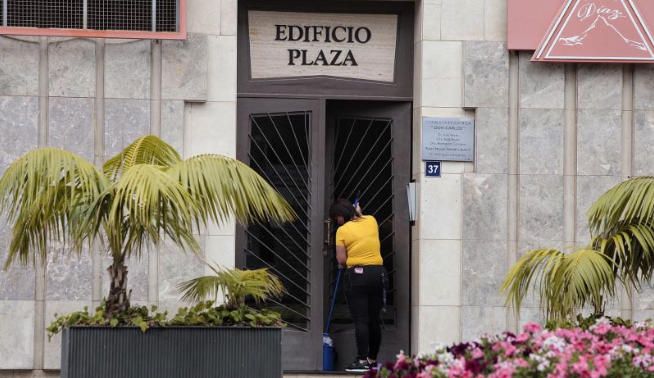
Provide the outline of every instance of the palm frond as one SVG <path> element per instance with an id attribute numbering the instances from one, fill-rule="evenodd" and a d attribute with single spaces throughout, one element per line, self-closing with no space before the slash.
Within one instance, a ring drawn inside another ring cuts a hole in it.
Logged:
<path id="1" fill-rule="evenodd" d="M 181 158 L 177 151 L 171 146 L 156 136 L 152 135 L 147 135 L 137 139 L 118 154 L 110 159 L 104 164 L 103 169 L 105 174 L 110 180 L 115 181 L 128 169 L 137 164 L 149 164 L 161 166 L 170 166 L 179 162 Z"/>
<path id="2" fill-rule="evenodd" d="M 198 217 L 203 223 L 212 220 L 217 223 L 222 223 L 229 217 L 233 215 L 240 223 L 263 222 L 285 222 L 295 220 L 295 214 L 284 198 L 258 174 L 248 166 L 237 160 L 219 155 L 200 155 L 178 163 L 166 170 L 170 176 L 181 183 L 198 204 Z"/>
<path id="3" fill-rule="evenodd" d="M 510 303 L 516 312 L 520 309 L 522 304 L 528 293 L 532 288 L 545 289 L 548 287 L 542 284 L 544 272 L 549 272 L 556 271 L 556 269 L 564 257 L 563 253 L 555 249 L 540 249 L 530 251 L 523 255 L 511 268 L 507 274 L 500 290 L 507 295 L 507 305 Z M 547 295 L 541 295 L 541 299 L 549 297 Z"/>
<path id="4" fill-rule="evenodd" d="M 587 214 L 590 231 L 593 236 L 608 236 L 617 227 L 622 223 L 639 224 L 654 224 L 654 177 L 636 177 L 625 181 L 615 186 L 599 197 L 589 210 Z"/>
<path id="5" fill-rule="evenodd" d="M 593 248 L 599 251 L 614 261 L 614 273 L 622 282 L 629 286 L 640 289 L 640 283 L 651 281 L 654 268 L 654 230 L 650 225 L 644 224 L 631 224 L 624 222 L 620 222 L 610 233 L 608 237 L 596 236 L 592 241 Z"/>
<path id="6" fill-rule="evenodd" d="M 613 270 L 613 262 L 600 252 L 592 249 L 581 249 L 569 254 L 565 254 L 555 249 L 541 249 L 528 252 L 513 266 L 507 275 L 501 289 L 507 296 L 507 304 L 511 304 L 516 312 L 520 310 L 522 303 L 530 290 L 538 289 L 540 296 L 541 306 L 545 311 L 548 319 L 566 319 L 585 306 L 591 304 L 596 310 L 602 307 L 604 297 L 615 295 L 615 278 Z"/>
<path id="7" fill-rule="evenodd" d="M 258 303 L 268 299 L 281 296 L 285 292 L 283 285 L 277 276 L 272 274 L 266 269 L 248 270 L 232 269 L 226 270 L 211 266 L 216 275 L 199 277 L 182 283 L 178 286 L 178 290 L 183 293 L 182 300 L 195 303 L 200 302 L 209 298 L 215 300 L 220 292 L 225 296 L 227 306 L 231 308 L 235 308 L 244 304 L 247 298 L 251 298 Z"/>
<path id="8" fill-rule="evenodd" d="M 189 249 L 194 252 L 199 252 L 200 248 L 196 240 L 193 236 L 193 216 L 198 212 L 196 204 L 193 198 L 182 185 L 164 172 L 161 167 L 147 164 L 137 164 L 127 169 L 115 184 L 105 196 L 111 196 L 111 206 L 108 210 L 106 227 L 110 245 L 120 243 L 124 255 L 129 256 L 133 254 L 140 256 L 144 247 L 149 243 L 159 244 L 161 234 L 167 235 L 172 242 L 185 249 Z"/>
<path id="9" fill-rule="evenodd" d="M 9 223 L 13 225 L 13 232 L 5 268 L 18 259 L 21 263 L 36 262 L 35 255 L 40 255 L 42 261 L 45 261 L 47 241 L 54 240 L 65 241 L 71 239 L 75 251 L 81 252 L 82 239 L 92 239 L 95 235 L 85 235 L 81 237 L 72 232 L 78 224 L 77 211 L 90 205 L 109 184 L 102 174 L 92 164 L 75 154 L 58 148 L 41 148 L 29 152 L 12 163 L 0 179 L 0 212 L 7 214 Z"/>

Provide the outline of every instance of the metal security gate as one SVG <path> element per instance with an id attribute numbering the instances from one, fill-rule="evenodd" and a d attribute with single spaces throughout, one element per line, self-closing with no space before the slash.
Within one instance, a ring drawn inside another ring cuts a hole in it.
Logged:
<path id="1" fill-rule="evenodd" d="M 352 198 L 356 191 L 361 193 L 364 212 L 375 215 L 379 223 L 383 257 L 391 278 L 391 289 L 384 318 L 385 325 L 382 358 L 390 358 L 400 350 L 409 349 L 409 228 L 405 189 L 410 173 L 410 103 L 327 102 L 323 100 L 274 99 L 239 99 L 238 120 L 238 157 L 247 163 L 277 189 L 293 207 L 299 218 L 294 223 L 282 225 L 253 225 L 239 230 L 237 241 L 237 266 L 249 268 L 267 267 L 281 278 L 287 290 L 285 297 L 269 304 L 282 313 L 288 325 L 283 340 L 285 370 L 320 370 L 322 360 L 321 335 L 327 309 L 327 300 L 333 281 L 335 264 L 332 240 L 333 230 L 326 221 L 328 208 L 334 198 Z M 354 336 L 345 300 L 340 296 L 333 333 L 339 358 L 336 366 L 343 367 L 354 355 Z"/>
<path id="2" fill-rule="evenodd" d="M 374 216 L 378 222 L 382 256 L 391 280 L 385 308 L 381 315 L 383 320 L 383 340 L 379 360 L 390 360 L 401 350 L 409 351 L 410 303 L 410 231 L 408 209 L 406 197 L 406 186 L 410 178 L 411 140 L 411 106 L 406 103 L 354 102 L 341 101 L 330 103 L 327 109 L 328 118 L 327 129 L 328 148 L 327 159 L 327 192 L 329 196 L 326 206 L 338 197 L 352 200 L 359 195 L 363 212 Z M 339 355 L 345 356 L 337 361 L 337 366 L 343 368 L 356 353 L 354 342 L 354 331 L 343 290 L 341 291 L 337 303 L 334 328 L 332 332 Z M 335 253 L 330 248 L 325 269 L 325 274 L 330 288 L 334 286 L 336 271 Z"/>

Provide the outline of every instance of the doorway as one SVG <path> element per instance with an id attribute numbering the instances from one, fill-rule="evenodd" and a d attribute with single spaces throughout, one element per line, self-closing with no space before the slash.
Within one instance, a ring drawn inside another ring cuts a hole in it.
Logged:
<path id="1" fill-rule="evenodd" d="M 240 228 L 237 238 L 237 265 L 242 268 L 268 268 L 283 281 L 288 294 L 269 304 L 281 312 L 288 326 L 283 332 L 283 366 L 285 370 L 320 370 L 322 363 L 322 334 L 328 311 L 329 297 L 335 282 L 336 266 L 332 241 L 335 230 L 327 220 L 327 209 L 335 198 L 352 198 L 359 193 L 364 213 L 374 215 L 379 223 L 382 252 L 391 283 L 383 316 L 383 339 L 380 359 L 390 359 L 400 350 L 410 351 L 410 229 L 405 188 L 411 176 L 411 102 L 335 101 L 311 99 L 240 98 L 238 105 L 238 158 L 251 166 L 284 196 L 299 216 L 294 223 L 281 225 L 263 224 Z M 343 368 L 354 356 L 354 332 L 341 286 L 331 332 L 337 352 L 337 368 Z"/>

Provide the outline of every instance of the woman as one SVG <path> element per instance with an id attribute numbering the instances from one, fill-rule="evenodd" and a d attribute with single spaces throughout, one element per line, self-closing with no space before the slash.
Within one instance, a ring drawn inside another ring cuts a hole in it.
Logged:
<path id="1" fill-rule="evenodd" d="M 356 208 L 347 200 L 339 199 L 330 207 L 330 216 L 339 226 L 336 233 L 336 257 L 340 266 L 347 268 L 346 274 L 348 284 L 346 288 L 346 296 L 355 327 L 357 351 L 357 359 L 345 369 L 349 372 L 365 372 L 375 365 L 381 342 L 380 312 L 383 306 L 384 284 L 384 272 L 383 261 L 380 250 L 380 242 L 377 222 L 372 215 L 362 215 L 358 203 Z"/>

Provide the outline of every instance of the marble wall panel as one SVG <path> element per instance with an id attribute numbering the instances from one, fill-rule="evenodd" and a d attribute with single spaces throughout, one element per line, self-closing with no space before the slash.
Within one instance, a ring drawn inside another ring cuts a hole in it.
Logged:
<path id="1" fill-rule="evenodd" d="M 506 239 L 507 235 L 508 188 L 507 175 L 464 174 L 463 183 L 463 239 L 499 240 Z"/>
<path id="2" fill-rule="evenodd" d="M 195 0 L 189 2 L 187 6 L 188 31 L 193 33 L 220 34 L 221 24 L 221 1 L 207 0 Z"/>
<path id="3" fill-rule="evenodd" d="M 587 213 L 592 205 L 602 194 L 621 181 L 620 177 L 612 176 L 577 176 L 577 207 L 576 211 L 577 215 L 576 225 L 577 239 L 580 242 L 585 244 L 590 241 L 590 237 L 587 220 Z"/>
<path id="4" fill-rule="evenodd" d="M 83 310 L 86 305 L 88 308 L 89 312 L 95 312 L 91 302 L 57 301 L 47 301 L 45 308 L 45 319 L 46 325 L 55 319 L 56 315 L 60 316 L 71 312 Z M 61 361 L 61 333 L 54 335 L 50 340 L 46 334 L 44 334 L 44 369 L 52 370 L 56 370 L 60 369 Z"/>
<path id="5" fill-rule="evenodd" d="M 577 75 L 578 94 L 577 105 L 579 109 L 622 109 L 623 70 L 622 65 L 614 64 L 582 64 L 578 66 Z"/>
<path id="6" fill-rule="evenodd" d="M 95 96 L 95 81 L 96 77 L 95 70 L 96 66 L 95 53 L 95 44 L 93 40 L 79 39 L 71 39 L 62 41 L 50 43 L 48 48 L 49 70 L 49 96 L 79 97 L 91 97 Z"/>
<path id="7" fill-rule="evenodd" d="M 654 310 L 654 282 L 650 282 L 648 283 L 644 283 L 641 292 L 634 295 L 635 299 L 634 304 L 635 311 Z"/>
<path id="8" fill-rule="evenodd" d="M 520 113 L 519 128 L 519 165 L 521 174 L 563 174 L 564 139 L 565 115 L 563 109 L 523 109 Z"/>
<path id="9" fill-rule="evenodd" d="M 34 268 L 30 265 L 22 265 L 16 260 L 7 270 L 0 269 L 0 301 L 5 300 L 29 300 L 34 298 L 35 288 L 35 277 Z M 0 222 L 0 266 L 4 265 L 8 254 L 8 247 L 10 242 L 11 234 L 10 226 L 6 224 L 4 218 Z"/>
<path id="10" fill-rule="evenodd" d="M 418 225 L 421 239 L 461 239 L 462 231 L 462 225 L 460 221 L 452 221 L 455 219 L 460 219 L 463 207 L 462 200 L 463 196 L 462 179 L 462 175 L 458 174 L 445 174 L 437 180 L 424 180 L 420 185 L 418 200 L 420 204 L 418 211 L 419 220 Z M 440 211 L 433 211 L 436 207 Z M 447 204 L 447 206 L 442 206 L 442 204 Z"/>
<path id="11" fill-rule="evenodd" d="M 167 240 L 162 245 L 160 249 L 159 262 L 159 300 L 163 302 L 178 302 L 182 296 L 177 289 L 177 285 L 184 281 L 204 275 L 205 273 L 204 269 L 205 265 L 199 258 L 189 251 L 184 251 L 173 243 Z"/>
<path id="12" fill-rule="evenodd" d="M 508 78 L 509 58 L 505 43 L 499 42 L 470 41 L 464 43 L 463 52 L 464 92 L 464 101 L 465 107 L 508 107 Z"/>
<path id="13" fill-rule="evenodd" d="M 184 110 L 185 106 L 183 101 L 162 101 L 161 128 L 161 138 L 170 144 L 183 156 L 184 154 Z"/>
<path id="14" fill-rule="evenodd" d="M 638 64 L 634 66 L 634 109 L 643 110 L 654 110 L 654 67 L 650 64 Z"/>
<path id="15" fill-rule="evenodd" d="M 482 173 L 508 173 L 508 109 L 504 108 L 478 108 L 475 113 L 476 148 L 475 172 Z"/>
<path id="16" fill-rule="evenodd" d="M 620 110 L 580 109 L 578 113 L 577 124 L 577 142 L 578 146 L 577 153 L 577 175 L 619 175 L 621 170 L 621 158 L 622 118 Z"/>
<path id="17" fill-rule="evenodd" d="M 507 35 L 507 0 L 485 0 L 484 5 L 484 40 L 501 41 L 506 41 Z"/>
<path id="18" fill-rule="evenodd" d="M 633 159 L 633 174 L 638 176 L 647 175 L 654 175 L 654 111 L 634 111 L 634 122 L 635 126 L 634 130 L 633 145 L 634 156 Z"/>
<path id="19" fill-rule="evenodd" d="M 442 5 L 441 18 L 432 21 L 440 23 L 441 34 L 443 40 L 484 40 L 484 0 L 441 0 Z"/>
<path id="20" fill-rule="evenodd" d="M 238 0 L 221 0 L 221 7 L 220 14 L 221 20 L 220 25 L 221 31 L 221 35 L 235 36 L 237 33 L 237 26 Z"/>
<path id="21" fill-rule="evenodd" d="M 34 360 L 33 356 L 34 338 L 34 312 L 35 310 L 33 301 L 0 301 L 0 339 L 0 370 L 23 369 L 32 369 Z"/>
<path id="22" fill-rule="evenodd" d="M 519 86 L 520 108 L 560 109 L 564 108 L 565 66 L 561 64 L 544 64 L 532 62 L 530 60 L 533 54 L 530 52 L 522 52 L 519 57 Z"/>
<path id="23" fill-rule="evenodd" d="M 39 53 L 39 42 L 23 41 L 8 37 L 0 37 L 0 73 L 0 95 L 12 95 L 33 96 L 38 95 Z"/>
<path id="24" fill-rule="evenodd" d="M 105 46 L 105 71 L 104 75 L 105 93 L 105 98 L 121 98 L 144 99 L 150 97 L 151 75 L 151 40 L 122 41 L 116 42 L 109 40 Z"/>
<path id="25" fill-rule="evenodd" d="M 46 298 L 50 300 L 68 300 L 72 301 L 87 300 L 91 300 L 92 286 L 92 260 L 90 254 L 86 251 L 79 255 L 72 251 L 70 247 L 64 246 L 60 243 L 50 243 L 51 247 L 49 251 L 47 267 L 46 288 Z"/>
<path id="26" fill-rule="evenodd" d="M 478 339 L 482 336 L 487 335 L 497 335 L 507 330 L 506 317 L 507 311 L 505 307 L 473 306 L 463 306 L 461 310 L 461 317 L 462 339 L 468 341 Z"/>
<path id="27" fill-rule="evenodd" d="M 36 147 L 38 140 L 38 132 L 39 106 L 37 97 L 0 97 L 0 172 L 4 172 L 7 166 L 17 158 L 26 152 Z"/>
<path id="28" fill-rule="evenodd" d="M 436 346 L 445 344 L 446 345 L 460 341 L 460 320 L 461 306 L 414 306 L 412 310 L 413 328 L 416 332 L 416 338 L 412 342 L 414 346 L 413 353 L 433 353 Z"/>
<path id="29" fill-rule="evenodd" d="M 541 308 L 537 307 L 524 307 L 520 309 L 519 324 L 519 330 L 522 330 L 522 327 L 527 323 L 534 323 L 544 324 L 546 318 L 544 313 Z"/>
<path id="30" fill-rule="evenodd" d="M 416 94 L 414 106 L 449 107 L 457 108 L 463 106 L 463 76 L 461 68 L 463 44 L 459 41 L 424 41 L 416 44 L 416 51 L 417 71 L 416 76 L 422 79 L 417 81 L 414 90 Z"/>
<path id="31" fill-rule="evenodd" d="M 422 305 L 433 306 L 456 306 L 461 304 L 461 290 L 462 244 L 460 240 L 430 240 L 424 239 L 413 243 L 419 246 L 414 252 L 417 261 L 414 261 L 414 273 L 418 276 L 415 288 L 417 288 L 417 295 L 414 301 Z"/>
<path id="32" fill-rule="evenodd" d="M 518 235 L 521 240 L 546 241 L 551 240 L 563 240 L 563 176 L 551 175 L 523 175 L 520 177 L 519 198 L 519 216 Z"/>
<path id="33" fill-rule="evenodd" d="M 639 310 L 634 313 L 634 319 L 632 320 L 639 321 L 654 320 L 654 310 Z"/>
<path id="34" fill-rule="evenodd" d="M 120 152 L 124 148 L 130 144 L 139 137 L 150 134 L 150 101 L 142 100 L 110 99 L 105 99 L 105 156 L 109 158 Z"/>
<path id="35" fill-rule="evenodd" d="M 49 145 L 66 149 L 80 155 L 93 163 L 94 157 L 94 137 L 95 133 L 94 118 L 94 99 L 90 98 L 77 98 L 53 97 L 49 99 L 48 130 Z"/>
<path id="36" fill-rule="evenodd" d="M 507 271 L 508 249 L 506 241 L 470 240 L 464 240 L 463 244 L 462 275 L 463 279 L 462 284 L 462 291 L 463 305 L 482 306 L 503 306 L 505 300 L 500 291 L 501 284 Z"/>
<path id="37" fill-rule="evenodd" d="M 162 49 L 162 98 L 193 101 L 206 101 L 207 97 L 208 47 L 208 39 L 207 35 L 189 33 L 187 39 L 183 41 L 164 41 Z"/>

